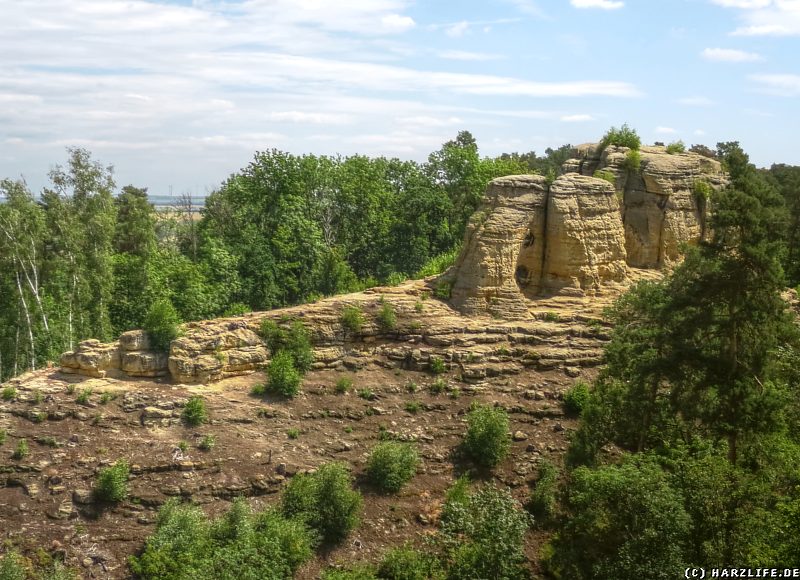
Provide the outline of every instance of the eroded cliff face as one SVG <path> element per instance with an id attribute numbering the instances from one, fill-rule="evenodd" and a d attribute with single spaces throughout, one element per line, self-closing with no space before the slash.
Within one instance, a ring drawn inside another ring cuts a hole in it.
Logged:
<path id="1" fill-rule="evenodd" d="M 529 317 L 530 300 L 546 295 L 595 296 L 604 292 L 617 292 L 619 285 L 627 283 L 630 268 L 661 269 L 680 260 L 682 243 L 696 243 L 706 235 L 707 200 L 702 194 L 703 188 L 718 188 L 725 184 L 725 175 L 717 161 L 692 153 L 668 154 L 664 147 L 643 147 L 640 152 L 640 168 L 628 169 L 628 148 L 610 146 L 600 151 L 597 145 L 589 144 L 575 148 L 575 157 L 564 164 L 563 174 L 550 185 L 543 176 L 513 176 L 497 179 L 490 183 L 485 201 L 468 228 L 462 253 L 446 278 L 452 285 L 453 304 L 463 313 L 472 316 L 486 314 L 505 319 Z"/>

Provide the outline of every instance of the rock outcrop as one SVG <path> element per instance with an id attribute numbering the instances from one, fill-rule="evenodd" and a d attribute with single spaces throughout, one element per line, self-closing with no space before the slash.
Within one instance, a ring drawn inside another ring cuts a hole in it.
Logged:
<path id="1" fill-rule="evenodd" d="M 468 316 L 486 314 L 505 319 L 529 317 L 530 300 L 545 295 L 559 294 L 593 296 L 625 283 L 630 268 L 656 269 L 670 266 L 680 259 L 682 243 L 698 243 L 706 234 L 706 216 L 709 209 L 704 192 L 725 185 L 726 179 L 719 162 L 694 153 L 668 154 L 665 147 L 643 147 L 639 153 L 639 167 L 632 167 L 628 148 L 609 146 L 602 150 L 597 145 L 587 144 L 575 148 L 574 157 L 564 164 L 564 173 L 550 185 L 543 176 L 513 176 L 496 179 L 490 183 L 484 202 L 468 227 L 462 253 L 443 280 L 452 285 L 453 304 Z"/>

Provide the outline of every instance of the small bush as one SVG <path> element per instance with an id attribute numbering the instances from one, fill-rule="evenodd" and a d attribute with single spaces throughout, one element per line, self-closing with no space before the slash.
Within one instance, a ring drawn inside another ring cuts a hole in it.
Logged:
<path id="1" fill-rule="evenodd" d="M 216 443 L 216 439 L 213 435 L 207 434 L 201 440 L 198 445 L 199 450 L 208 451 L 212 450 Z"/>
<path id="2" fill-rule="evenodd" d="M 384 301 L 382 304 L 378 314 L 377 319 L 379 326 L 385 333 L 393 330 L 397 327 L 397 316 L 394 307 L 389 303 Z"/>
<path id="3" fill-rule="evenodd" d="M 342 377 L 337 380 L 335 387 L 335 392 L 339 394 L 344 394 L 350 391 L 353 385 L 353 380 L 349 377 Z"/>
<path id="4" fill-rule="evenodd" d="M 183 440 L 180 440 L 177 446 L 181 451 L 182 453 L 186 453 L 188 451 L 189 445 L 187 441 Z"/>
<path id="5" fill-rule="evenodd" d="M 560 317 L 558 313 L 556 312 L 546 312 L 543 317 L 544 320 L 548 322 L 558 322 L 560 321 Z"/>
<path id="6" fill-rule="evenodd" d="M 291 398 L 298 394 L 301 382 L 301 376 L 294 365 L 294 360 L 291 354 L 287 351 L 279 351 L 277 355 L 271 361 L 267 369 L 268 381 L 267 388 L 269 391 L 282 396 Z"/>
<path id="7" fill-rule="evenodd" d="M 599 169 L 594 172 L 593 177 L 595 178 L 604 180 L 611 184 L 614 187 L 616 187 L 616 177 L 614 173 L 608 170 L 603 169 Z"/>
<path id="8" fill-rule="evenodd" d="M 442 393 L 446 391 L 448 387 L 447 383 L 442 377 L 438 377 L 430 386 L 430 390 L 431 394 L 435 394 L 437 395 Z"/>
<path id="9" fill-rule="evenodd" d="M 328 568 L 322 572 L 321 580 L 378 580 L 373 567 L 368 564 L 361 564 L 345 569 Z"/>
<path id="10" fill-rule="evenodd" d="M 590 397 L 589 385 L 583 381 L 579 381 L 565 393 L 563 398 L 565 410 L 569 415 L 576 416 L 580 415 L 587 403 Z"/>
<path id="11" fill-rule="evenodd" d="M 404 407 L 406 411 L 412 414 L 418 413 L 421 408 L 421 404 L 417 401 L 410 401 L 406 403 Z"/>
<path id="12" fill-rule="evenodd" d="M 28 577 L 28 568 L 25 561 L 18 553 L 11 551 L 0 557 L 0 580 L 26 580 Z"/>
<path id="13" fill-rule="evenodd" d="M 364 323 L 364 316 L 360 307 L 356 305 L 344 306 L 340 317 L 340 321 L 346 333 L 353 335 L 356 335 L 360 333 Z"/>
<path id="14" fill-rule="evenodd" d="M 299 438 L 300 432 L 301 431 L 297 428 L 289 428 L 286 433 L 288 438 L 293 440 Z"/>
<path id="15" fill-rule="evenodd" d="M 421 580 L 444 579 L 444 573 L 438 560 L 432 555 L 425 553 L 408 546 L 388 550 L 378 566 L 377 574 L 379 578 L 387 580 Z"/>
<path id="16" fill-rule="evenodd" d="M 539 473 L 534 488 L 531 493 L 527 508 L 537 521 L 544 523 L 552 521 L 556 513 L 557 505 L 556 495 L 558 486 L 558 471 L 554 464 L 546 460 L 542 460 L 539 465 Z"/>
<path id="17" fill-rule="evenodd" d="M 267 344 L 273 357 L 282 351 L 288 352 L 292 357 L 295 368 L 303 374 L 309 371 L 313 362 L 313 350 L 308 331 L 301 321 L 294 321 L 287 330 L 271 320 L 265 318 L 260 325 L 260 334 Z"/>
<path id="18" fill-rule="evenodd" d="M 96 498 L 105 502 L 118 502 L 124 500 L 127 496 L 128 491 L 127 487 L 127 483 L 129 475 L 129 465 L 123 460 L 118 460 L 114 465 L 101 469 L 97 481 L 94 491 Z"/>
<path id="19" fill-rule="evenodd" d="M 184 423 L 188 426 L 197 426 L 206 422 L 208 418 L 208 414 L 205 402 L 201 396 L 192 396 L 187 402 L 182 412 L 181 417 Z"/>
<path id="20" fill-rule="evenodd" d="M 467 418 L 468 427 L 464 440 L 464 448 L 468 455 L 479 465 L 490 468 L 495 466 L 507 456 L 510 447 L 509 426 L 508 414 L 502 409 L 488 406 L 477 405 L 470 412 Z"/>
<path id="21" fill-rule="evenodd" d="M 711 196 L 713 191 L 712 186 L 706 181 L 702 180 L 698 180 L 694 183 L 693 192 L 697 207 L 700 208 L 705 207 Z"/>
<path id="22" fill-rule="evenodd" d="M 450 300 L 452 293 L 452 283 L 448 281 L 440 281 L 436 286 L 434 291 L 434 295 L 438 298 L 444 300 Z"/>
<path id="23" fill-rule="evenodd" d="M 161 351 L 168 351 L 170 347 L 170 343 L 180 335 L 180 331 L 179 326 L 181 322 L 180 318 L 176 310 L 170 301 L 166 299 L 161 299 L 152 304 L 144 320 L 144 329 L 148 335 L 150 343 L 153 349 Z"/>
<path id="24" fill-rule="evenodd" d="M 432 373 L 437 375 L 442 374 L 446 371 L 446 366 L 444 361 L 442 357 L 436 356 L 432 356 L 430 359 L 430 369 Z"/>
<path id="25" fill-rule="evenodd" d="M 666 152 L 669 154 L 683 153 L 686 151 L 686 147 L 683 141 L 679 140 L 671 143 L 666 146 Z"/>
<path id="26" fill-rule="evenodd" d="M 101 394 L 100 401 L 99 399 L 100 404 L 104 405 L 111 401 L 115 398 L 114 394 L 107 391 Z"/>
<path id="27" fill-rule="evenodd" d="M 26 439 L 23 438 L 19 440 L 12 457 L 17 460 L 23 459 L 29 455 L 29 447 Z"/>
<path id="28" fill-rule="evenodd" d="M 318 532 L 324 541 L 331 542 L 344 538 L 358 523 L 358 515 L 362 506 L 362 499 L 360 493 L 352 489 L 353 479 L 347 467 L 340 463 L 329 463 L 322 466 L 314 474 L 300 474 L 292 478 L 282 497 L 282 511 L 285 516 L 297 518 Z"/>
<path id="29" fill-rule="evenodd" d="M 641 148 L 641 140 L 636 131 L 628 126 L 627 123 L 618 129 L 612 126 L 600 141 L 599 148 L 601 150 L 605 149 L 607 146 L 612 145 L 620 147 L 626 147 L 636 151 Z"/>
<path id="30" fill-rule="evenodd" d="M 368 460 L 367 467 L 367 474 L 373 485 L 383 492 L 397 493 L 414 475 L 419 461 L 418 453 L 409 444 L 388 442 L 382 443 L 375 447 Z"/>
<path id="31" fill-rule="evenodd" d="M 638 173 L 641 168 L 641 153 L 637 150 L 629 150 L 626 155 L 623 163 L 623 167 L 630 173 Z"/>
<path id="32" fill-rule="evenodd" d="M 33 393 L 33 398 L 32 400 L 33 404 L 37 404 L 37 405 L 43 402 L 44 398 L 44 396 L 40 389 L 35 389 Z"/>
<path id="33" fill-rule="evenodd" d="M 416 274 L 415 277 L 417 279 L 440 274 L 444 272 L 454 264 L 460 252 L 460 244 L 449 251 L 436 256 L 428 260 Z"/>
<path id="34" fill-rule="evenodd" d="M 421 313 L 424 309 L 424 304 L 420 301 L 416 301 L 418 302 L 415 302 L 414 308 L 417 313 Z"/>
<path id="35" fill-rule="evenodd" d="M 14 401 L 17 396 L 17 390 L 11 386 L 6 386 L 2 391 L 2 400 L 7 401 Z"/>
<path id="36" fill-rule="evenodd" d="M 93 392 L 91 388 L 87 388 L 82 390 L 76 399 L 76 402 L 83 405 L 87 405 Z"/>
<path id="37" fill-rule="evenodd" d="M 7 431 L 4 429 L 0 429 L 0 445 L 2 445 L 5 443 L 7 436 Z"/>
<path id="38" fill-rule="evenodd" d="M 250 393 L 252 396 L 256 396 L 260 397 L 265 395 L 267 391 L 266 385 L 263 383 L 257 383 L 251 387 Z"/>

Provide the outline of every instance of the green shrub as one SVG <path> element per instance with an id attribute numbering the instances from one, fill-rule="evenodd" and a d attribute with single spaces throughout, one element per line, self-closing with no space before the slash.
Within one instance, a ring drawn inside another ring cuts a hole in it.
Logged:
<path id="1" fill-rule="evenodd" d="M 344 394 L 350 391 L 353 385 L 353 380 L 349 377 L 342 377 L 337 380 L 335 387 L 335 392 L 340 394 Z"/>
<path id="2" fill-rule="evenodd" d="M 441 377 L 438 377 L 430 386 L 430 392 L 433 394 L 440 394 L 446 391 L 448 387 L 447 382 Z"/>
<path id="3" fill-rule="evenodd" d="M 507 490 L 501 490 L 491 485 L 485 485 L 472 493 L 467 490 L 465 481 L 461 480 L 454 487 L 460 488 L 448 494 L 442 514 L 439 542 L 442 546 L 448 565 L 448 578 L 502 578 L 507 579 L 527 577 L 525 571 L 524 537 L 530 522 L 530 517 Z"/>
<path id="4" fill-rule="evenodd" d="M 293 440 L 299 438 L 300 432 L 301 431 L 297 428 L 289 428 L 286 433 L 288 438 Z"/>
<path id="5" fill-rule="evenodd" d="M 198 445 L 198 449 L 205 451 L 210 451 L 216 444 L 216 438 L 212 435 L 208 434 L 203 436 L 201 440 Z"/>
<path id="6" fill-rule="evenodd" d="M 359 397 L 366 400 L 372 400 L 376 397 L 374 393 L 371 389 L 367 388 L 361 388 L 363 389 L 359 389 L 358 394 Z"/>
<path id="7" fill-rule="evenodd" d="M 389 442 L 378 444 L 370 455 L 367 464 L 367 474 L 373 485 L 383 492 L 396 493 L 415 475 L 419 459 L 417 452 L 409 444 Z"/>
<path id="8" fill-rule="evenodd" d="M 627 123 L 618 129 L 612 126 L 600 141 L 599 150 L 603 150 L 610 145 L 629 148 L 633 150 L 638 150 L 641 146 L 641 140 L 636 131 L 628 126 Z"/>
<path id="9" fill-rule="evenodd" d="M 552 521 L 556 513 L 557 505 L 558 471 L 554 464 L 547 460 L 541 460 L 539 464 L 539 473 L 530 497 L 527 507 L 536 520 L 544 524 Z"/>
<path id="10" fill-rule="evenodd" d="M 404 407 L 406 411 L 412 414 L 418 413 L 423 406 L 417 401 L 410 401 L 406 403 Z"/>
<path id="11" fill-rule="evenodd" d="M 24 559 L 16 552 L 11 551 L 0 557 L 0 580 L 26 580 L 28 577 L 28 567 Z"/>
<path id="12" fill-rule="evenodd" d="M 339 569 L 329 568 L 322 572 L 321 580 L 377 580 L 378 578 L 375 574 L 374 568 L 370 565 L 366 564 L 361 564 L 345 569 Z"/>
<path id="13" fill-rule="evenodd" d="M 4 429 L 0 429 L 0 445 L 2 445 L 5 443 L 7 436 L 7 431 Z"/>
<path id="14" fill-rule="evenodd" d="M 255 383 L 251 388 L 250 393 L 252 396 L 256 396 L 260 397 L 265 395 L 267 392 L 267 386 L 263 383 Z"/>
<path id="15" fill-rule="evenodd" d="M 187 402 L 182 412 L 181 417 L 184 423 L 188 426 L 197 426 L 204 423 L 208 420 L 208 413 L 204 399 L 200 396 L 191 396 Z"/>
<path id="16" fill-rule="evenodd" d="M 151 346 L 153 349 L 161 351 L 168 351 L 170 347 L 170 343 L 180 335 L 180 331 L 179 327 L 181 322 L 179 315 L 170 300 L 165 299 L 161 299 L 152 304 L 144 320 L 144 329 L 148 335 Z"/>
<path id="17" fill-rule="evenodd" d="M 638 173 L 641 168 L 641 155 L 639 151 L 631 149 L 633 150 L 628 151 L 626 155 L 623 163 L 623 167 L 630 173 Z"/>
<path id="18" fill-rule="evenodd" d="M 347 467 L 340 463 L 329 463 L 322 466 L 314 474 L 300 474 L 292 478 L 282 497 L 282 510 L 285 516 L 297 518 L 315 530 L 325 542 L 333 542 L 344 538 L 358 523 L 358 515 L 362 506 L 362 499 L 360 493 L 352 489 L 353 479 Z"/>
<path id="19" fill-rule="evenodd" d="M 417 313 L 419 313 L 423 312 L 424 308 L 424 306 L 422 302 L 420 301 L 416 301 L 418 302 L 415 302 L 414 308 Z"/>
<path id="20" fill-rule="evenodd" d="M 282 396 L 291 398 L 298 394 L 302 378 L 300 374 L 294 366 L 294 360 L 291 354 L 287 351 L 280 351 L 274 356 L 267 369 L 268 381 L 266 389 L 271 392 Z"/>
<path id="21" fill-rule="evenodd" d="M 593 177 L 595 178 L 604 180 L 611 184 L 614 187 L 616 187 L 616 177 L 614 173 L 608 170 L 604 169 L 599 169 L 594 172 Z"/>
<path id="22" fill-rule="evenodd" d="M 29 447 L 26 439 L 23 438 L 19 440 L 14 452 L 13 452 L 12 458 L 19 460 L 23 459 L 29 455 Z"/>
<path id="23" fill-rule="evenodd" d="M 509 422 L 507 413 L 502 408 L 494 408 L 489 406 L 477 405 L 469 413 L 467 419 L 468 426 L 464 441 L 464 449 L 474 462 L 482 466 L 491 468 L 495 466 L 507 456 L 510 447 Z"/>
<path id="24" fill-rule="evenodd" d="M 698 208 L 703 208 L 712 195 L 713 189 L 711 185 L 706 181 L 702 180 L 698 180 L 694 182 L 693 193 Z"/>
<path id="25" fill-rule="evenodd" d="M 387 332 L 394 330 L 397 325 L 397 316 L 394 308 L 390 303 L 383 301 L 377 317 L 378 324 L 382 331 Z"/>
<path id="26" fill-rule="evenodd" d="M 391 580 L 435 580 L 444 578 L 444 572 L 435 556 L 420 551 L 408 546 L 390 549 L 382 559 L 378 567 L 377 576 L 382 579 Z"/>
<path id="27" fill-rule="evenodd" d="M 123 460 L 119 460 L 111 466 L 101 469 L 99 473 L 94 491 L 95 496 L 98 500 L 106 502 L 118 502 L 124 500 L 127 496 L 128 491 L 127 486 L 130 471 L 127 462 Z"/>
<path id="28" fill-rule="evenodd" d="M 182 453 L 186 453 L 188 451 L 189 445 L 187 441 L 183 440 L 180 440 L 177 446 L 181 451 Z"/>
<path id="29" fill-rule="evenodd" d="M 666 146 L 666 151 L 668 154 L 685 153 L 686 149 L 684 142 L 679 140 L 671 143 Z"/>
<path id="30" fill-rule="evenodd" d="M 223 317 L 236 317 L 241 316 L 248 313 L 253 310 L 246 304 L 236 302 L 238 303 L 233 303 L 227 306 L 223 313 Z"/>
<path id="31" fill-rule="evenodd" d="M 85 405 L 88 404 L 93 391 L 90 387 L 82 390 L 76 399 L 77 403 Z"/>
<path id="32" fill-rule="evenodd" d="M 264 318 L 260 327 L 260 334 L 267 344 L 273 357 L 283 350 L 291 354 L 295 368 L 303 374 L 309 371 L 313 362 L 313 350 L 308 331 L 301 321 L 293 321 L 288 329 L 284 329 L 272 320 Z"/>
<path id="33" fill-rule="evenodd" d="M 100 401 L 99 399 L 100 404 L 104 405 L 116 398 L 116 395 L 110 392 L 106 391 L 101 394 Z"/>
<path id="34" fill-rule="evenodd" d="M 454 264 L 460 252 L 460 245 L 448 251 L 429 259 L 415 275 L 415 279 L 423 278 L 443 273 Z"/>
<path id="35" fill-rule="evenodd" d="M 590 397 L 589 385 L 583 381 L 579 381 L 564 393 L 563 399 L 565 410 L 569 415 L 576 416 L 580 415 L 582 411 L 588 402 Z"/>
<path id="36" fill-rule="evenodd" d="M 131 571 L 137 576 L 146 579 L 187 580 L 191 578 L 218 578 L 226 580 L 271 578 L 291 578 L 297 569 L 312 556 L 312 539 L 302 523 L 288 520 L 278 513 L 270 510 L 254 515 L 243 499 L 236 500 L 226 514 L 211 523 L 198 506 L 180 505 L 174 498 L 165 504 L 159 513 L 156 531 L 148 538 L 141 556 L 130 558 Z"/>
<path id="37" fill-rule="evenodd" d="M 452 282 L 448 281 L 439 281 L 435 287 L 434 291 L 434 295 L 438 298 L 445 300 L 450 300 L 452 293 Z"/>
<path id="38" fill-rule="evenodd" d="M 436 356 L 430 356 L 430 370 L 432 373 L 437 375 L 446 372 L 446 366 L 444 361 L 442 357 Z"/>
<path id="39" fill-rule="evenodd" d="M 346 333 L 350 333 L 352 335 L 356 335 L 360 333 L 364 323 L 364 316 L 360 307 L 356 305 L 350 305 L 344 307 L 340 316 L 340 321 Z"/>
<path id="40" fill-rule="evenodd" d="M 17 395 L 17 390 L 11 386 L 6 386 L 2 391 L 2 400 L 7 401 L 12 401 L 16 399 Z"/>

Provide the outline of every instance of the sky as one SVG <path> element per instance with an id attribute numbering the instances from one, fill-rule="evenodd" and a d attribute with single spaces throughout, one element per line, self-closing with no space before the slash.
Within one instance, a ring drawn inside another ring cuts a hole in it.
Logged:
<path id="1" fill-rule="evenodd" d="M 24 179 L 35 193 L 48 184 L 47 172 L 67 158 L 66 147 L 86 147 L 101 163 L 114 165 L 117 184 L 149 188 L 150 194 L 209 193 L 252 160 L 255 152 L 275 148 L 294 153 L 381 155 L 421 161 L 463 129 L 473 133 L 483 155 L 528 151 L 598 140 L 609 127 L 629 123 L 646 143 L 682 140 L 688 144 L 738 140 L 758 166 L 780 163 L 800 164 L 796 139 L 800 131 L 800 0 L 0 0 L 0 178 Z"/>

